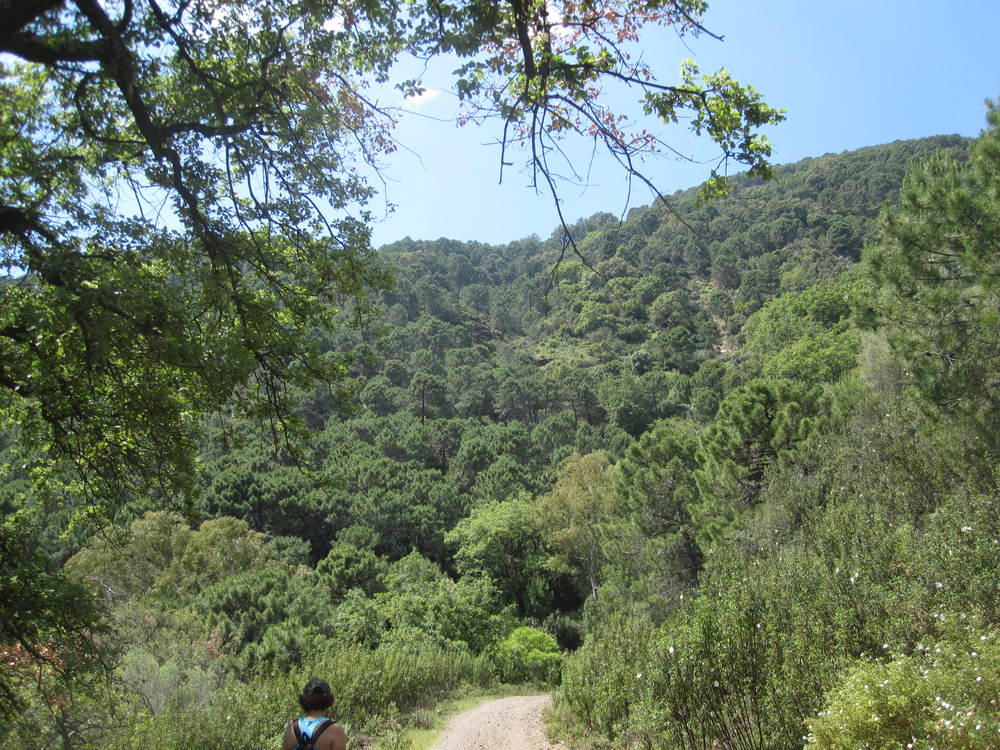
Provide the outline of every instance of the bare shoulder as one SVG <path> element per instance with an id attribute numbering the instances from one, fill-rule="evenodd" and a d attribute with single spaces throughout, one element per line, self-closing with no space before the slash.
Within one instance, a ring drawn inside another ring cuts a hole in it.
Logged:
<path id="1" fill-rule="evenodd" d="M 320 736 L 316 744 L 317 750 L 346 750 L 346 733 L 343 727 L 339 723 L 335 723 L 326 730 Z"/>

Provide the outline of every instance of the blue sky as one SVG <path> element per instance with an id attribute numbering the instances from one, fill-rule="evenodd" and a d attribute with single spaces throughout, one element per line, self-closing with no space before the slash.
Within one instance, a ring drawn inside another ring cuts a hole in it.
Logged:
<path id="1" fill-rule="evenodd" d="M 1000 57 L 997 53 L 1000 7 L 998 0 L 955 0 L 947 4 L 918 0 L 842 0 L 836 3 L 807 0 L 714 0 L 703 20 L 708 29 L 725 37 L 722 43 L 704 36 L 680 44 L 673 32 L 656 29 L 643 38 L 642 52 L 664 83 L 672 83 L 681 59 L 693 57 L 705 72 L 724 67 L 740 82 L 754 86 L 770 105 L 787 109 L 787 121 L 767 132 L 774 146 L 773 162 L 780 163 L 902 139 L 953 133 L 974 137 L 985 126 L 983 99 L 1000 96 Z M 408 236 L 417 239 L 451 238 L 501 244 L 534 233 L 546 238 L 558 224 L 550 196 L 529 189 L 527 176 L 509 168 L 499 185 L 498 122 L 460 127 L 446 121 L 457 113 L 457 99 L 449 92 L 451 61 L 441 60 L 431 67 L 425 80 L 430 95 L 406 106 L 416 114 L 404 117 L 396 134 L 403 147 L 392 156 L 384 172 L 385 185 L 372 207 L 380 219 L 373 229 L 376 246 Z M 599 158 L 591 166 L 587 188 L 563 188 L 563 210 L 569 221 L 601 211 L 622 212 L 629 206 L 649 204 L 652 196 L 643 188 L 635 188 L 630 198 L 621 171 Z M 707 177 L 710 166 L 662 158 L 646 163 L 646 171 L 665 192 L 691 187 Z M 714 153 L 682 131 L 673 142 L 697 159 Z M 576 160 L 586 168 L 590 153 L 580 151 Z M 385 201 L 396 206 L 386 218 Z M 637 106 L 622 100 L 623 109 Z"/>

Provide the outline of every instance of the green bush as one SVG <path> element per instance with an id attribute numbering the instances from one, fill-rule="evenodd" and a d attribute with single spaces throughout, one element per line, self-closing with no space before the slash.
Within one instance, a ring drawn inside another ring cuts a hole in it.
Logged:
<path id="1" fill-rule="evenodd" d="M 822 673 L 822 659 L 829 656 L 793 643 L 784 629 L 792 626 L 784 621 L 779 602 L 771 601 L 759 586 L 746 586 L 729 597 L 707 597 L 694 601 L 671 623 L 659 629 L 651 639 L 645 659 L 637 665 L 636 695 L 628 724 L 617 731 L 641 747 L 667 747 L 694 750 L 716 746 L 762 750 L 766 748 L 791 747 L 801 735 L 801 704 L 809 699 L 814 690 L 812 670 Z"/>
<path id="2" fill-rule="evenodd" d="M 295 691 L 280 681 L 256 680 L 243 684 L 234 681 L 227 686 L 219 686 L 203 701 L 190 704 L 173 703 L 165 710 L 155 714 L 146 714 L 136 705 L 137 712 L 117 725 L 116 729 L 103 738 L 101 746 L 114 750 L 132 750 L 138 747 L 155 747 L 161 750 L 184 750 L 197 747 L 224 747 L 233 750 L 256 750 L 279 747 L 285 721 L 294 717 Z"/>
<path id="3" fill-rule="evenodd" d="M 502 681 L 513 683 L 558 683 L 562 659 L 556 639 L 551 635 L 535 628 L 524 626 L 515 629 L 506 639 L 499 643 L 492 655 Z"/>
<path id="4" fill-rule="evenodd" d="M 643 670 L 647 664 L 653 627 L 643 620 L 617 617 L 588 635 L 582 648 L 567 660 L 562 673 L 561 700 L 573 717 L 587 730 L 596 730 L 608 737 L 613 737 L 627 727 L 633 708 L 639 698 L 638 686 L 643 678 Z"/>
<path id="5" fill-rule="evenodd" d="M 935 748 L 962 748 L 968 750 L 985 750 L 1000 746 L 1000 635 L 997 631 L 969 628 L 956 639 L 918 645 L 914 651 L 886 663 L 867 661 L 857 663 L 829 693 L 823 710 L 807 722 L 809 728 L 808 745 L 821 750 L 850 750 L 869 747 L 890 750 L 931 750 Z"/>
<path id="6" fill-rule="evenodd" d="M 472 656 L 466 649 L 425 649 L 418 652 L 392 645 L 373 650 L 360 646 L 327 645 L 302 669 L 275 676 L 259 676 L 246 683 L 233 680 L 216 686 L 208 695 L 192 702 L 173 701 L 166 709 L 153 715 L 137 704 L 128 711 L 123 703 L 121 716 L 132 715 L 102 740 L 102 746 L 117 750 L 131 750 L 136 747 L 155 747 L 167 750 L 184 750 L 195 747 L 224 747 L 239 750 L 259 750 L 278 747 L 285 723 L 301 713 L 295 698 L 309 677 L 321 675 L 332 685 L 336 701 L 329 714 L 344 725 L 350 737 L 391 733 L 400 727 L 402 714 L 432 705 L 471 680 L 480 688 L 489 688 L 497 681 L 485 658 Z"/>
<path id="7" fill-rule="evenodd" d="M 898 528 L 870 513 L 863 504 L 845 503 L 814 525 L 808 538 L 786 546 L 773 558 L 736 552 L 712 553 L 699 592 L 658 629 L 628 621 L 596 632 L 564 668 L 563 698 L 578 722 L 614 740 L 641 747 L 702 748 L 715 744 L 757 749 L 794 746 L 801 742 L 804 718 L 813 715 L 844 664 L 865 654 L 879 653 L 889 633 L 902 633 L 891 616 L 910 589 L 894 590 L 896 572 L 906 569 L 901 558 L 910 550 L 911 528 Z"/>

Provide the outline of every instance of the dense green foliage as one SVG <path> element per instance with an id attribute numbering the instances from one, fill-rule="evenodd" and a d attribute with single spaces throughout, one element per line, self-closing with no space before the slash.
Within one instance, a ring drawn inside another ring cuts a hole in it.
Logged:
<path id="1" fill-rule="evenodd" d="M 303 234 L 257 246 L 252 240 L 274 216 L 258 216 L 240 228 L 241 199 L 219 207 L 213 224 L 197 229 L 202 218 L 177 208 L 193 236 L 125 227 L 91 213 L 94 241 L 127 246 L 134 266 L 67 239 L 61 259 L 34 263 L 40 228 L 5 238 L 9 264 L 27 272 L 2 286 L 0 375 L 40 390 L 17 391 L 0 435 L 6 481 L 1 486 L 2 742 L 72 747 L 274 747 L 305 677 L 322 673 L 334 687 L 350 740 L 372 733 L 391 737 L 407 719 L 465 681 L 483 689 L 505 680 L 556 684 L 570 728 L 614 748 L 993 747 L 1000 627 L 997 467 L 996 240 L 1000 198 L 1000 115 L 975 143 L 952 136 L 900 142 L 733 178 L 731 199 L 703 203 L 693 189 L 623 218 L 604 214 L 496 248 L 478 243 L 401 241 L 368 256 L 366 230 L 357 225 L 349 251 L 316 247 Z M 495 39 L 516 38 L 520 57 L 465 68 L 466 96 L 486 96 L 515 124 L 614 70 L 578 50 L 579 67 L 521 32 L 522 10 L 470 2 L 467 16 L 438 6 L 444 27 L 432 27 L 419 3 L 407 43 L 472 55 Z M 377 76 L 399 42 L 390 23 L 396 10 L 372 3 L 343 30 L 322 27 L 320 4 L 291 47 L 323 42 L 340 66 L 366 44 L 373 58 L 353 71 Z M 84 76 L 83 94 L 138 128 L 133 104 L 97 57 L 94 71 L 51 83 L 33 67 L 19 68 L 21 97 L 35 74 L 37 122 L 54 122 L 72 79 Z M 104 160 L 90 155 L 46 199 L 59 206 L 82 196 L 74 181 L 109 163 L 178 193 L 144 133 L 140 144 L 110 143 Z M 264 276 L 241 276 L 236 290 L 215 289 L 210 242 L 198 233 L 224 232 Z M 184 318 L 171 335 L 136 332 L 144 306 L 196 304 L 204 319 Z M 182 67 L 142 94 L 166 117 L 187 80 Z M 253 342 L 225 312 L 247 289 L 260 289 Z M 328 261 L 322 294 L 306 280 L 285 276 L 307 250 Z M 278 437 L 254 399 L 312 431 L 296 445 Z M 259 114 L 242 98 L 249 131 L 219 133 L 221 148 L 246 148 Z M 88 526 L 79 512 L 114 500 L 118 523 Z M 739 128 L 774 117 L 755 98 L 732 98 L 747 118 Z M 98 485 L 65 481 L 63 457 L 82 459 Z M 163 145 L 193 168 L 204 135 Z M 260 60 L 255 35 L 230 40 L 235 61 Z M 660 90 L 649 105 L 669 117 L 687 94 Z M 18 326 L 47 309 L 35 348 L 25 343 Z M 291 334 L 270 365 L 246 356 Z M 316 129 L 339 108 L 295 111 Z M 701 98 L 707 117 L 731 119 L 724 101 Z M 162 510 L 178 488 L 187 493 L 186 516 Z M 31 27 L 31 35 L 56 44 L 58 21 Z M 172 24 L 147 18 L 150 47 Z M 193 173 L 208 196 L 221 175 Z M 22 128 L 10 143 L 41 154 Z M 70 154 L 45 152 L 60 175 Z M 106 298 L 134 298 L 125 317 Z M 292 200 L 253 210 L 296 212 Z M 559 112 L 572 129 L 587 112 Z M 334 380 L 316 386 L 314 364 Z M 666 4 L 665 15 L 701 4 Z M 69 11 L 59 23 L 91 23 Z"/>
<path id="2" fill-rule="evenodd" d="M 991 101 L 989 119 L 992 127 L 973 147 L 968 164 L 943 153 L 910 172 L 902 189 L 900 211 L 885 216 L 883 241 L 869 259 L 868 267 L 882 294 L 873 312 L 884 324 L 890 344 L 912 374 L 914 387 L 937 407 L 963 414 L 975 424 L 989 451 L 996 451 L 1000 382 L 995 364 L 1000 326 L 1000 259 L 995 249 L 1000 227 L 1000 113 Z"/>
<path id="3" fill-rule="evenodd" d="M 461 60 L 454 82 L 467 118 L 495 118 L 504 143 L 503 167 L 517 153 L 559 205 L 553 180 L 558 142 L 573 137 L 605 149 L 624 164 L 661 146 L 662 129 L 684 117 L 730 158 L 765 176 L 771 147 L 758 130 L 783 116 L 723 70 L 705 75 L 686 62 L 675 84 L 661 82 L 626 50 L 648 24 L 671 27 L 681 36 L 703 32 L 701 0 L 565 2 L 556 8 L 545 2 L 386 2 L 199 0 L 0 0 L 0 170 L 0 448 L 3 452 L 3 607 L 3 647 L 15 656 L 0 663 L 0 703 L 6 720 L 22 708 L 22 658 L 31 669 L 73 675 L 61 645 L 93 636 L 99 610 L 57 567 L 100 526 L 116 519 L 124 528 L 150 508 L 181 509 L 190 520 L 202 514 L 221 524 L 171 538 L 184 552 L 153 551 L 171 576 L 147 568 L 150 584 L 121 577 L 104 594 L 193 611 L 218 636 L 235 672 L 256 671 L 330 612 L 304 614 L 298 631 L 283 627 L 279 614 L 308 600 L 311 583 L 290 571 L 340 549 L 325 570 L 331 593 L 347 597 L 354 589 L 395 601 L 393 565 L 414 550 L 451 567 L 443 535 L 468 513 L 471 498 L 504 499 L 513 489 L 539 489 L 542 461 L 524 434 L 483 434 L 483 447 L 504 459 L 482 466 L 481 445 L 460 446 L 464 425 L 427 422 L 449 414 L 448 383 L 437 361 L 424 357 L 403 382 L 368 379 L 371 361 L 357 340 L 369 341 L 383 290 L 392 288 L 388 264 L 371 249 L 368 205 L 383 157 L 394 149 L 394 116 L 369 89 L 394 86 L 407 96 L 421 92 L 420 80 L 390 81 L 396 61 L 447 54 Z M 415 597 L 462 613 L 427 630 L 431 641 L 482 644 L 467 628 L 505 618 L 487 576 L 449 585 L 437 568 Z M 411 405 L 399 424 L 373 431 L 367 422 L 330 428 L 314 452 L 304 429 L 359 410 L 362 403 L 386 418 Z M 222 562 L 204 550 L 236 533 L 223 516 L 237 517 L 272 538 L 238 545 L 251 557 Z M 639 93 L 645 121 L 628 120 L 596 91 L 616 85 Z M 108 530 L 85 547 L 104 584 L 115 566 L 98 564 L 122 543 Z M 402 626 L 406 607 L 388 607 L 368 624 Z M 433 321 L 425 332 L 437 356 L 453 345 Z M 504 414 L 522 409 L 520 392 L 503 383 Z M 257 618 L 238 615 L 244 598 L 262 608 Z M 507 440 L 533 454 L 517 464 Z M 53 711 L 52 691 L 40 683 L 36 692 Z M 221 580 L 249 561 L 238 582 Z M 444 476 L 454 455 L 459 479 Z"/>
<path id="4" fill-rule="evenodd" d="M 995 223 L 1000 197 L 994 187 L 1000 120 L 991 106 L 990 127 L 972 147 L 970 157 L 941 153 L 913 169 L 898 207 L 883 210 L 880 233 L 867 253 L 864 279 L 851 272 L 767 302 L 745 322 L 740 354 L 752 372 L 786 379 L 756 379 L 726 392 L 712 424 L 701 433 L 694 475 L 698 491 L 673 477 L 685 453 L 674 429 L 663 430 L 660 469 L 683 501 L 705 556 L 696 587 L 665 611 L 626 607 L 594 623 L 585 643 L 563 671 L 562 695 L 568 712 L 581 727 L 597 730 L 615 747 L 858 748 L 993 747 L 998 740 L 996 653 L 1000 570 L 995 396 L 996 354 Z M 871 332 L 860 335 L 855 310 Z"/>

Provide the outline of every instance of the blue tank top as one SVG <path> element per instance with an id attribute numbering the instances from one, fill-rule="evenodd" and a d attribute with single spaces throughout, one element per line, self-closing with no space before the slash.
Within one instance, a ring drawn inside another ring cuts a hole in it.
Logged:
<path id="1" fill-rule="evenodd" d="M 299 730 L 304 734 L 308 734 L 311 739 L 313 738 L 313 732 L 319 725 L 328 720 L 326 717 L 320 717 L 313 719 L 311 719 L 304 716 L 297 719 Z"/>

